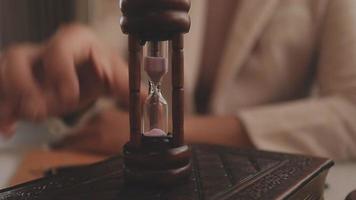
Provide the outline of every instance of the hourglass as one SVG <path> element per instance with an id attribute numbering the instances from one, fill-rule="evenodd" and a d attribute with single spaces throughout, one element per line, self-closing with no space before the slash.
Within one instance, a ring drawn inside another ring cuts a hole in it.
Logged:
<path id="1" fill-rule="evenodd" d="M 120 2 L 122 12 L 121 25 L 123 32 L 129 35 L 129 76 L 130 98 L 130 140 L 124 147 L 124 169 L 125 181 L 129 183 L 148 183 L 152 185 L 169 185 L 185 179 L 190 176 L 191 166 L 190 151 L 188 146 L 184 144 L 184 92 L 183 85 L 184 81 L 183 74 L 184 63 L 183 48 L 183 34 L 189 31 L 190 21 L 188 14 L 190 7 L 190 0 L 123 0 Z M 161 81 L 169 69 L 172 71 L 172 105 L 168 105 L 161 92 Z M 145 101 L 141 103 L 141 71 L 142 67 L 149 77 L 149 94 Z M 169 120 L 168 106 L 172 107 L 172 130 L 168 129 Z M 164 49 L 169 49 L 168 56 L 164 54 Z M 144 46 L 147 50 L 147 55 L 143 56 Z"/>
<path id="2" fill-rule="evenodd" d="M 144 59 L 144 68 L 149 78 L 149 94 L 144 104 L 143 131 L 143 135 L 147 137 L 168 137 L 168 106 L 167 102 L 163 96 L 161 92 L 161 81 L 164 75 L 168 72 L 167 59 L 163 54 L 163 47 L 164 43 L 160 42 L 149 42 L 148 46 L 147 55 Z"/>

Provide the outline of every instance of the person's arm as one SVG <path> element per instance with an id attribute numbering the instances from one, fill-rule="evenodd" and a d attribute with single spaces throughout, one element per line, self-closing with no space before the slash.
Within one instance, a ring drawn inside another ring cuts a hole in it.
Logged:
<path id="1" fill-rule="evenodd" d="M 129 139 L 129 118 L 128 113 L 117 110 L 113 107 L 102 111 L 88 121 L 89 122 L 62 140 L 51 145 L 54 148 L 60 148 L 99 153 L 106 154 L 116 154 L 122 151 L 123 146 Z M 185 142 L 189 144 L 194 143 L 199 143 L 239 147 L 243 147 L 254 148 L 246 133 L 236 117 L 232 116 L 223 117 L 213 116 L 193 116 L 185 118 Z"/>
<path id="2" fill-rule="evenodd" d="M 200 143 L 220 145 L 230 146 L 237 147 L 248 147 L 252 149 L 253 145 L 244 128 L 239 119 L 234 116 L 228 116 L 224 117 L 218 116 L 194 116 L 190 117 L 187 117 L 185 121 L 185 138 L 188 143 Z"/>
<path id="3" fill-rule="evenodd" d="M 239 111 L 238 114 L 248 133 L 250 138 L 257 148 L 269 150 L 308 154 L 330 157 L 339 160 L 352 159 L 356 158 L 356 54 L 356 1 L 352 0 L 338 0 L 329 2 L 321 37 L 321 46 L 317 70 L 317 81 L 320 91 L 318 98 L 308 99 L 281 104 L 277 104 L 270 106 L 265 106 Z"/>

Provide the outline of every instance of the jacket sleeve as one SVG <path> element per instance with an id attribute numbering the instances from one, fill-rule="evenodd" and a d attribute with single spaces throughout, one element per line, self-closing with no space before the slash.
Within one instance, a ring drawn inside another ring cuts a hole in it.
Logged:
<path id="1" fill-rule="evenodd" d="M 260 149 L 325 156 L 338 160 L 356 159 L 356 25 L 356 1 L 352 0 L 330 0 L 328 6 L 321 34 L 320 54 L 317 69 L 317 85 L 319 88 L 318 97 L 269 106 L 265 106 L 239 111 L 238 116 L 243 123 L 253 143 Z"/>

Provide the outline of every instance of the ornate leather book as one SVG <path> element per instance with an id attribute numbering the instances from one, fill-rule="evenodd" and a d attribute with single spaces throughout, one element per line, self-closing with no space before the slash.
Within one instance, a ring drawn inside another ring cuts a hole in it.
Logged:
<path id="1" fill-rule="evenodd" d="M 173 186 L 161 186 L 125 184 L 123 176 L 123 157 L 116 157 L 91 165 L 59 168 L 55 170 L 50 170 L 43 178 L 6 189 L 0 191 L 0 200 L 82 200 L 86 199 L 95 200 L 179 200 L 250 200 L 261 199 L 265 200 L 282 199 L 290 199 L 317 200 L 322 199 L 325 179 L 329 168 L 333 165 L 332 161 L 327 159 L 288 154 L 261 151 L 237 149 L 217 146 L 201 145 L 192 145 L 192 171 L 190 179 Z"/>
<path id="2" fill-rule="evenodd" d="M 346 200 L 356 200 L 356 190 L 354 191 L 352 191 L 346 198 Z"/>

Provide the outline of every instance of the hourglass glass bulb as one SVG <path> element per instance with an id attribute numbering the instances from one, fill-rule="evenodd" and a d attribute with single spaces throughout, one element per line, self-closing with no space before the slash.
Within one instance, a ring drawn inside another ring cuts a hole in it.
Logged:
<path id="1" fill-rule="evenodd" d="M 149 85 L 150 86 L 149 95 L 145 102 L 144 108 L 143 129 L 143 135 L 150 137 L 163 137 L 168 135 L 168 105 L 161 92 L 161 81 L 162 77 L 166 74 L 168 70 L 167 63 L 167 59 L 160 55 L 159 43 L 150 43 L 150 51 L 149 55 L 144 58 L 144 68 L 150 78 Z"/>
<path id="2" fill-rule="evenodd" d="M 156 82 L 154 83 L 159 83 L 164 75 L 167 73 L 168 69 L 166 62 L 167 62 L 165 58 L 163 57 L 154 57 L 146 56 L 144 62 L 145 70 L 147 73 L 151 81 Z"/>

